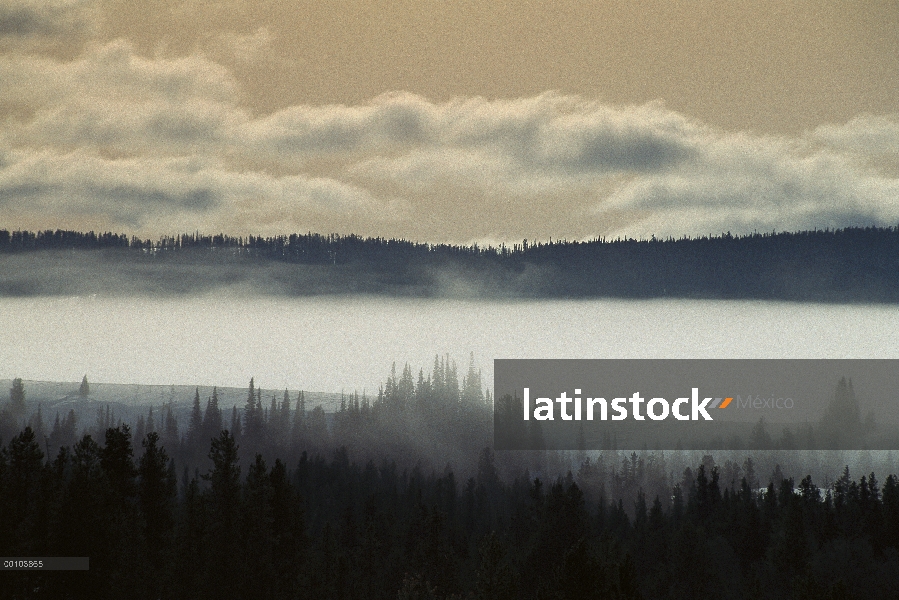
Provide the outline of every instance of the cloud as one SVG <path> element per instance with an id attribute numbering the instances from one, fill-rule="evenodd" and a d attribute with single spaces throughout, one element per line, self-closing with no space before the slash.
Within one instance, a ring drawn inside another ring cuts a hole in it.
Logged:
<path id="1" fill-rule="evenodd" d="M 528 99 L 489 101 L 482 98 L 465 99 L 436 104 L 411 94 L 394 93 L 382 96 L 363 106 L 334 105 L 321 107 L 296 106 L 247 124 L 247 136 L 260 150 L 299 155 L 322 152 L 388 151 L 397 148 L 424 151 L 454 149 L 459 151 L 496 153 L 530 169 L 543 169 L 573 173 L 605 173 L 623 171 L 655 171 L 673 166 L 689 157 L 694 126 L 685 119 L 656 103 L 637 107 L 615 108 L 549 93 Z"/>
<path id="2" fill-rule="evenodd" d="M 861 155 L 866 157 L 899 159 L 899 115 L 861 115 L 844 124 L 829 124 L 820 126 L 813 131 L 811 137 L 816 140 L 825 143 L 838 150 Z"/>
<path id="3" fill-rule="evenodd" d="M 255 114 L 242 103 L 242 90 L 229 70 L 208 56 L 144 57 L 124 40 L 95 45 L 71 61 L 20 52 L 0 56 L 0 103 L 25 106 L 0 124 L 0 225 L 10 227 L 12 217 L 34 223 L 47 214 L 64 223 L 67 215 L 159 234 L 178 228 L 218 227 L 232 232 L 275 233 L 309 229 L 454 242 L 611 236 L 677 236 L 861 225 L 895 225 L 899 220 L 895 150 L 899 145 L 899 120 L 888 116 L 861 116 L 845 124 L 828 125 L 794 138 L 722 131 L 654 103 L 616 107 L 598 101 L 555 93 L 515 99 L 457 98 L 441 103 L 398 91 L 358 105 L 297 105 L 269 114 Z M 245 40 L 247 48 L 264 48 L 269 39 L 262 29 Z"/>
<path id="4" fill-rule="evenodd" d="M 850 157 L 823 150 L 814 150 L 799 142 L 739 135 L 720 135 L 706 141 L 699 159 L 676 172 L 635 179 L 622 186 L 595 207 L 595 214 L 600 215 L 609 210 L 628 211 L 639 215 L 639 222 L 628 226 L 628 234 L 643 237 L 654 235 L 702 235 L 759 231 L 835 228 L 848 226 L 893 225 L 899 223 L 899 208 L 893 200 L 899 192 L 899 180 L 858 168 Z"/>
<path id="5" fill-rule="evenodd" d="M 141 155 L 145 153 L 182 154 L 203 145 L 216 146 L 211 150 L 218 153 L 227 142 L 227 128 L 248 118 L 236 105 L 237 88 L 231 75 L 221 66 L 200 56 L 172 59 L 149 59 L 138 56 L 127 42 L 117 41 L 101 46 L 97 46 L 75 61 L 61 61 L 47 57 L 22 54 L 0 57 L 0 78 L 11 85 L 0 87 L 0 102 L 27 104 L 32 109 L 29 118 L 9 121 L 0 131 L 0 139 L 12 145 L 41 148 L 94 149 L 125 154 Z"/>
<path id="6" fill-rule="evenodd" d="M 52 45 L 74 44 L 77 38 L 93 32 L 99 22 L 99 17 L 96 4 L 93 0 L 5 0 L 0 5 L 0 48 L 46 48 L 48 43 Z"/>
<path id="7" fill-rule="evenodd" d="M 320 153 L 353 153 L 361 151 L 380 151 L 417 145 L 432 140 L 432 105 L 420 97 L 408 94 L 393 94 L 380 97 L 363 106 L 328 105 L 324 106 L 297 106 L 288 108 L 246 124 L 240 134 L 255 149 L 273 154 L 306 157 Z"/>
<path id="8" fill-rule="evenodd" d="M 277 177 L 255 172 L 237 172 L 194 158 L 172 158 L 108 159 L 77 153 L 61 155 L 48 152 L 30 153 L 8 152 L 0 169 L 0 208 L 17 208 L 25 204 L 33 210 L 50 215 L 58 214 L 89 215 L 110 223 L 118 223 L 138 229 L 150 219 L 181 219 L 187 214 L 206 221 L 210 212 L 234 211 L 243 203 L 258 202 L 279 205 L 285 212 L 298 211 L 311 215 L 332 214 L 377 213 L 383 207 L 366 191 L 327 178 L 313 178 L 300 175 Z"/>

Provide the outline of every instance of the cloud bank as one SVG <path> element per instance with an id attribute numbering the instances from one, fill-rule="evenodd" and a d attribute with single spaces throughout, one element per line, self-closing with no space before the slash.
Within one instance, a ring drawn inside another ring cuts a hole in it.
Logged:
<path id="1" fill-rule="evenodd" d="M 398 91 L 359 105 L 293 106 L 271 114 L 255 114 L 243 106 L 240 87 L 227 68 L 202 54 L 179 57 L 142 57 L 125 41 L 94 45 L 72 61 L 24 51 L 0 55 L 0 105 L 9 109 L 0 125 L 0 227 L 71 227 L 122 230 L 151 235 L 196 229 L 234 233 L 280 233 L 309 230 L 454 242 L 560 238 L 679 236 L 899 223 L 899 116 L 863 116 L 844 124 L 830 124 L 791 139 L 719 130 L 655 103 L 616 107 L 591 99 L 552 93 L 518 99 L 459 98 L 441 103 Z M 32 35 L 54 30 L 54 13 L 23 2 L 0 10 L 0 36 Z M 262 29 L 236 48 L 251 54 L 265 45 L 269 35 Z"/>

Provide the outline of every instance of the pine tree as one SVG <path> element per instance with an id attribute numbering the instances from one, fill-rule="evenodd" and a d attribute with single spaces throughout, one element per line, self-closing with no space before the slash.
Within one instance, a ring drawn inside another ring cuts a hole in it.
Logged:
<path id="1" fill-rule="evenodd" d="M 414 395 L 414 383 L 411 369 L 408 363 L 406 363 L 403 370 L 401 378 L 397 385 L 397 393 L 400 407 L 403 408 L 411 401 Z"/>
<path id="2" fill-rule="evenodd" d="M 164 447 L 171 453 L 175 453 L 179 443 L 179 430 L 176 418 L 172 410 L 172 404 L 166 404 L 165 428 Z"/>
<path id="3" fill-rule="evenodd" d="M 247 401 L 244 410 L 244 419 L 243 434 L 249 447 L 254 447 L 261 439 L 263 427 L 263 413 L 261 403 L 261 388 L 257 391 L 254 383 L 254 379 L 251 378 L 248 391 Z"/>
<path id="4" fill-rule="evenodd" d="M 241 537 L 244 556 L 242 563 L 254 577 L 244 579 L 243 598 L 271 598 L 271 588 L 276 574 L 273 569 L 273 559 L 272 550 L 273 540 L 272 491 L 265 461 L 260 454 L 256 452 L 254 463 L 250 465 L 243 489 L 244 494 L 241 519 Z"/>
<path id="5" fill-rule="evenodd" d="M 212 395 L 207 402 L 202 424 L 203 438 L 202 443 L 204 445 L 219 435 L 223 428 L 222 415 L 218 403 L 217 387 L 213 387 Z"/>
<path id="6" fill-rule="evenodd" d="M 210 553 L 206 571 L 207 575 L 206 589 L 211 597 L 229 597 L 242 586 L 240 577 L 242 560 L 239 526 L 240 522 L 240 468 L 238 464 L 238 446 L 228 430 L 224 430 L 218 437 L 212 440 L 209 456 L 213 464 L 212 470 L 204 477 L 210 484 L 207 495 L 210 512 L 210 528 L 208 542 Z"/>
<path id="7" fill-rule="evenodd" d="M 446 392 L 445 392 L 447 400 L 451 406 L 457 406 L 461 397 L 457 371 L 457 367 L 455 361 L 451 361 L 448 354 L 446 358 L 445 376 Z"/>
<path id="8" fill-rule="evenodd" d="M 143 519 L 143 534 L 146 544 L 147 571 L 149 576 L 144 579 L 149 587 L 147 597 L 154 598 L 161 597 L 162 580 L 169 578 L 171 574 L 166 571 L 165 559 L 173 542 L 174 516 L 174 509 L 176 498 L 176 489 L 174 474 L 164 449 L 158 446 L 159 434 L 151 431 L 142 442 L 143 450 L 138 469 L 139 478 L 138 497 Z"/>
<path id="9" fill-rule="evenodd" d="M 196 449 L 206 444 L 201 440 L 203 419 L 201 408 L 198 386 L 195 390 L 195 396 L 193 402 L 190 419 L 187 432 L 187 443 L 189 447 Z"/>
<path id="10" fill-rule="evenodd" d="M 306 424 L 306 429 L 308 442 L 307 447 L 311 447 L 319 449 L 326 449 L 330 444 L 330 435 L 324 410 L 321 405 L 317 405 L 310 412 Z"/>
<path id="11" fill-rule="evenodd" d="M 294 416 L 291 433 L 293 440 L 304 440 L 306 436 L 306 416 L 304 392 L 301 390 L 298 394 L 296 402 L 296 408 L 294 412 Z"/>
<path id="12" fill-rule="evenodd" d="M 278 419 L 279 415 L 276 395 L 273 393 L 271 400 L 270 406 L 267 413 L 268 417 L 267 424 L 269 428 L 268 430 L 277 435 L 278 429 Z"/>
<path id="13" fill-rule="evenodd" d="M 135 531 L 134 525 L 138 518 L 136 469 L 133 460 L 133 449 L 130 430 L 127 424 L 119 427 L 108 428 L 105 433 L 105 444 L 99 451 L 99 461 L 102 474 L 102 502 L 98 507 L 103 517 L 100 523 L 100 533 L 104 543 L 97 556 L 97 573 L 103 573 L 110 589 L 127 589 L 136 584 L 136 578 L 143 565 L 143 556 L 134 542 L 141 543 L 142 531 Z M 136 540 L 128 539 L 137 534 Z M 94 557 L 92 552 L 92 569 Z"/>
<path id="14" fill-rule="evenodd" d="M 40 445 L 45 442 L 46 435 L 44 426 L 41 403 L 39 403 L 37 412 L 33 415 L 29 421 L 29 425 L 34 432 L 36 441 L 37 440 Z"/>
<path id="15" fill-rule="evenodd" d="M 420 407 L 424 408 L 431 395 L 430 384 L 430 377 L 426 380 L 424 377 L 423 369 L 420 369 L 417 384 L 415 388 L 415 392 L 416 400 L 419 406 Z"/>
<path id="16" fill-rule="evenodd" d="M 79 388 L 79 395 L 83 398 L 87 398 L 90 394 L 90 388 L 88 380 L 85 374 Z"/>
<path id="17" fill-rule="evenodd" d="M 278 427 L 277 439 L 279 443 L 284 444 L 288 441 L 291 423 L 291 400 L 290 400 L 288 391 L 285 387 L 283 398 L 279 408 Z"/>
<path id="18" fill-rule="evenodd" d="M 41 501 L 40 492 L 41 475 L 44 455 L 31 427 L 27 427 L 9 442 L 8 451 L 4 449 L 4 459 L 9 459 L 5 474 L 0 469 L 0 507 L 4 508 L 0 520 L 3 530 L 19 538 L 15 544 L 7 545 L 7 549 L 17 548 L 20 552 L 36 541 L 29 540 L 30 534 L 39 523 L 35 523 L 37 503 Z M 0 532 L 0 541 L 5 536 Z M 2 541 L 10 543 L 11 539 Z"/>
<path id="19" fill-rule="evenodd" d="M 100 452 L 100 463 L 117 501 L 123 502 L 134 493 L 134 481 L 136 474 L 133 462 L 133 452 L 130 429 L 126 424 L 125 426 L 107 429 L 105 435 L 105 445 Z"/>
<path id="20" fill-rule="evenodd" d="M 135 430 L 134 439 L 143 441 L 145 436 L 147 435 L 146 427 L 146 423 L 143 414 L 139 415 L 135 426 Z"/>
<path id="21" fill-rule="evenodd" d="M 13 380 L 13 382 L 10 391 L 10 411 L 15 418 L 18 418 L 24 415 L 26 411 L 25 396 L 25 391 L 23 381 L 20 377 Z"/>
<path id="22" fill-rule="evenodd" d="M 54 454 L 58 451 L 59 447 L 63 445 L 61 439 L 62 437 L 61 424 L 59 412 L 56 412 L 55 419 L 50 432 L 49 439 L 50 453 Z"/>
<path id="23" fill-rule="evenodd" d="M 484 405 L 484 395 L 481 380 L 481 371 L 475 370 L 474 353 L 472 352 L 470 356 L 470 362 L 468 372 L 463 381 L 462 399 L 463 403 L 470 405 Z"/>
<path id="24" fill-rule="evenodd" d="M 305 551 L 308 543 L 301 502 L 288 476 L 286 465 L 277 458 L 269 476 L 271 488 L 273 548 L 275 580 L 273 597 L 278 598 L 296 597 L 300 595 L 300 577 L 305 559 Z"/>
<path id="25" fill-rule="evenodd" d="M 239 442 L 242 436 L 242 432 L 241 417 L 239 413 L 236 405 L 232 407 L 231 426 L 232 435 L 235 440 Z"/>

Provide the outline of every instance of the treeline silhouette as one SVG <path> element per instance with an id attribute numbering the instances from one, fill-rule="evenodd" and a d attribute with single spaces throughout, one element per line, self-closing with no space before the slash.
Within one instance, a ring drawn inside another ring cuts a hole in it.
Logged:
<path id="1" fill-rule="evenodd" d="M 437 358 L 431 374 L 393 371 L 375 399 L 350 395 L 331 416 L 318 407 L 306 412 L 304 395 L 266 400 L 251 380 L 245 405 L 227 415 L 217 404 L 216 391 L 203 404 L 196 392 L 189 421 L 180 428 L 169 410 L 157 428 L 153 414 L 134 426 L 99 420 L 78 438 L 74 422 L 54 447 L 30 426 L 16 432 L 0 451 L 0 556 L 90 556 L 88 572 L 5 572 L 0 592 L 2 598 L 490 598 L 893 598 L 899 565 L 899 484 L 893 474 L 882 482 L 872 473 L 853 480 L 847 468 L 836 482 L 819 489 L 810 476 L 797 483 L 776 467 L 767 479 L 751 459 L 717 465 L 711 455 L 673 475 L 661 454 L 576 456 L 577 468 L 560 477 L 549 475 L 565 467 L 556 454 L 539 452 L 494 454 L 489 445 L 491 401 L 472 362 L 462 379 L 449 358 Z M 21 381 L 13 385 L 8 411 L 21 410 Z"/>
<path id="2" fill-rule="evenodd" d="M 372 293 L 426 296 L 453 295 L 574 298 L 589 297 L 652 298 L 656 297 L 741 298 L 813 301 L 899 302 L 899 227 L 869 227 L 792 232 L 639 240 L 631 239 L 535 242 L 496 246 L 429 244 L 393 239 L 314 234 L 269 237 L 185 234 L 150 240 L 120 234 L 50 230 L 37 232 L 0 230 L 0 254 L 15 255 L 37 251 L 114 250 L 124 260 L 140 265 L 171 261 L 248 266 L 277 265 L 284 267 L 275 278 L 280 285 L 259 290 L 297 295 L 320 293 Z M 6 293 L 26 293 L 38 287 L 6 285 Z M 160 279 L 181 292 L 196 289 L 197 282 L 182 289 L 165 276 Z M 291 277 L 302 277 L 298 283 L 290 284 Z M 188 283 L 196 274 L 184 275 Z"/>
<path id="3" fill-rule="evenodd" d="M 209 466 L 209 441 L 226 428 L 241 446 L 241 460 L 251 462 L 257 452 L 270 461 L 278 458 L 294 463 L 303 452 L 328 455 L 339 445 L 360 460 L 391 457 L 405 468 L 416 466 L 440 468 L 452 463 L 460 468 L 475 461 L 470 452 L 491 443 L 493 417 L 491 392 L 485 391 L 472 354 L 467 369 L 461 376 L 455 362 L 448 356 L 435 356 L 432 371 L 426 376 L 422 368 L 416 378 L 408 364 L 398 374 L 395 366 L 376 395 L 342 394 L 338 409 L 328 414 L 321 405 L 307 407 L 305 393 L 300 391 L 292 398 L 287 391 L 266 396 L 251 378 L 243 407 L 221 408 L 216 387 L 204 401 L 196 388 L 188 415 L 171 401 L 159 406 L 149 406 L 130 423 L 123 423 L 107 405 L 86 400 L 89 410 L 70 408 L 48 423 L 40 403 L 32 415 L 26 415 L 25 387 L 22 379 L 13 379 L 9 402 L 0 411 L 0 439 L 9 439 L 26 425 L 32 429 L 46 456 L 55 456 L 62 448 L 74 446 L 85 434 L 101 440 L 107 429 L 128 424 L 135 440 L 143 440 L 148 433 L 157 433 L 169 456 L 191 475 L 205 472 Z M 88 422 L 84 422 L 83 414 L 96 415 Z"/>

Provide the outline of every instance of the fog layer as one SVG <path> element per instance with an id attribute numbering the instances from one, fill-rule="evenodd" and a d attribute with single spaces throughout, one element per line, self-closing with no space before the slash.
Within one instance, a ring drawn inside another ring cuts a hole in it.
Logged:
<path id="1" fill-rule="evenodd" d="M 770 302 L 673 300 L 497 301 L 427 300 L 372 297 L 237 298 L 216 294 L 207 296 L 160 300 L 98 297 L 0 298 L 0 378 L 20 377 L 32 380 L 79 381 L 85 373 L 94 382 L 202 385 L 244 387 L 252 376 L 263 387 L 376 394 L 395 360 L 400 370 L 407 361 L 416 375 L 421 367 L 428 373 L 437 354 L 449 354 L 464 370 L 472 352 L 486 384 L 492 386 L 492 361 L 497 358 L 889 358 L 899 357 L 899 313 L 890 306 L 797 304 Z"/>

